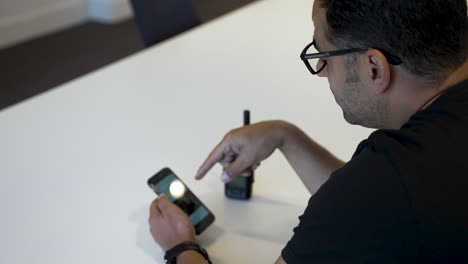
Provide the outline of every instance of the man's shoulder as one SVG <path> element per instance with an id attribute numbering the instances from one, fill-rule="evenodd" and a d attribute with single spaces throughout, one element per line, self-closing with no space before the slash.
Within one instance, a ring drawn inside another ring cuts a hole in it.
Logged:
<path id="1" fill-rule="evenodd" d="M 363 141 L 358 148 L 355 155 L 367 146 L 378 152 L 384 152 L 396 158 L 400 157 L 404 154 L 409 155 L 403 158 L 410 158 L 411 154 L 419 156 L 425 153 L 433 155 L 440 154 L 442 150 L 452 149 L 451 153 L 444 153 L 443 155 L 452 154 L 455 148 L 468 145 L 468 117 L 468 79 L 450 88 L 425 110 L 419 111 L 412 115 L 408 121 L 399 130 L 381 129 L 377 130 L 371 134 L 367 140 Z"/>
<path id="2" fill-rule="evenodd" d="M 461 242 L 458 238 L 461 233 L 463 237 L 468 238 L 468 211 L 464 210 L 468 201 L 468 194 L 465 189 L 468 184 L 468 177 L 465 176 L 468 171 L 468 163 L 465 158 L 468 147 L 468 95 L 467 84 L 459 86 L 426 110 L 416 114 L 399 130 L 380 130 L 376 131 L 360 145 L 350 164 L 357 163 L 357 167 L 363 167 L 367 163 L 375 163 L 379 165 L 370 165 L 374 172 L 379 170 L 375 166 L 382 166 L 383 170 L 390 168 L 401 182 L 407 192 L 407 196 L 411 203 L 412 209 L 418 221 L 422 235 L 422 239 L 428 244 L 426 248 L 436 248 L 441 249 L 445 245 L 450 245 L 454 248 L 468 245 L 468 241 Z M 350 174 L 354 174 L 351 169 Z"/>

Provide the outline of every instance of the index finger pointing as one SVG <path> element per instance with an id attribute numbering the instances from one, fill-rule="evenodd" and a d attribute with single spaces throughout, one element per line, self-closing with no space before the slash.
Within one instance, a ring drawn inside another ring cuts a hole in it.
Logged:
<path id="1" fill-rule="evenodd" d="M 218 162 L 222 160 L 224 156 L 224 152 L 225 146 L 224 141 L 222 141 L 214 148 L 200 167 L 195 177 L 198 180 L 204 177 L 209 170 Z"/>

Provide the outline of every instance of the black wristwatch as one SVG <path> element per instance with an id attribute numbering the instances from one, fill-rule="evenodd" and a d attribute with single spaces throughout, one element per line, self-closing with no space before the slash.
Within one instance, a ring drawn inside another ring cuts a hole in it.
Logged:
<path id="1" fill-rule="evenodd" d="M 190 250 L 193 250 L 197 252 L 203 256 L 206 261 L 210 264 L 212 264 L 212 263 L 205 249 L 201 248 L 197 243 L 193 242 L 184 242 L 174 247 L 166 252 L 164 257 L 165 261 L 165 263 L 172 264 L 176 264 L 177 258 L 177 256 L 181 254 L 182 252 Z"/>

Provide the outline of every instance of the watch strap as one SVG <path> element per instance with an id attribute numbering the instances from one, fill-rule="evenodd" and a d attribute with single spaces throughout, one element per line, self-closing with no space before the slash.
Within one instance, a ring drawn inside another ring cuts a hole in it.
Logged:
<path id="1" fill-rule="evenodd" d="M 177 256 L 181 254 L 182 252 L 190 250 L 193 250 L 197 252 L 203 256 L 206 261 L 210 264 L 212 263 L 210 259 L 209 258 L 208 254 L 205 249 L 204 249 L 194 242 L 184 242 L 182 243 L 177 245 L 171 249 L 166 252 L 164 258 L 166 263 L 171 264 L 176 264 L 177 258 Z"/>

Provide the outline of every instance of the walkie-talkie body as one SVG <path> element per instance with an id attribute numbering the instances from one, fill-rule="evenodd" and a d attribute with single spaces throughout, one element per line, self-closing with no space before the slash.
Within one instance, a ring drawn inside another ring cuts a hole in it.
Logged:
<path id="1" fill-rule="evenodd" d="M 252 170 L 250 176 L 238 176 L 234 178 L 230 183 L 225 184 L 225 193 L 226 197 L 234 199 L 243 200 L 248 200 L 251 198 L 254 179 L 254 171 Z M 247 109 L 244 112 L 244 126 L 250 125 L 250 113 Z"/>

